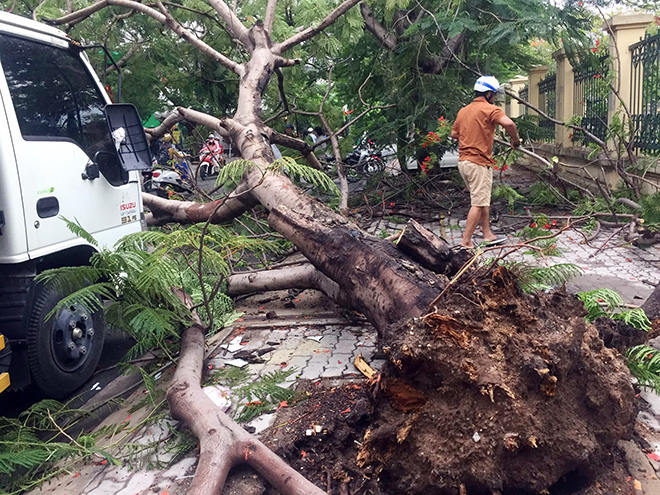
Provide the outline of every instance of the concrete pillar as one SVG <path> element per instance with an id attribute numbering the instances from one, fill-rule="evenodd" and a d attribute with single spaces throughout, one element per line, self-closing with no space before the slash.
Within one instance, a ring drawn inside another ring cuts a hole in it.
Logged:
<path id="1" fill-rule="evenodd" d="M 611 17 L 604 23 L 602 29 L 611 36 L 609 50 L 615 77 L 613 81 L 614 88 L 617 89 L 621 98 L 629 107 L 631 99 L 631 80 L 632 64 L 629 46 L 641 40 L 644 36 L 646 28 L 654 21 L 654 16 L 650 14 L 622 14 Z M 621 108 L 618 98 L 610 98 L 608 122 L 611 122 L 611 116 Z"/>
<path id="2" fill-rule="evenodd" d="M 528 73 L 529 101 L 530 104 L 537 108 L 540 108 L 540 103 L 539 83 L 545 76 L 548 70 L 548 66 L 537 66 L 532 69 Z M 529 110 L 528 114 L 538 114 L 530 109 Z"/>
<path id="3" fill-rule="evenodd" d="M 509 90 L 516 95 L 519 95 L 520 90 L 524 88 L 528 81 L 528 78 L 525 76 L 517 76 L 509 81 L 508 80 Z M 521 106 L 516 99 L 510 99 L 507 104 L 506 111 L 507 115 L 511 118 L 515 118 L 520 116 L 524 112 L 521 112 Z"/>
<path id="4" fill-rule="evenodd" d="M 567 122 L 573 115 L 574 108 L 573 104 L 574 94 L 574 76 L 573 69 L 567 58 L 564 47 L 552 54 L 556 64 L 556 119 L 563 122 Z M 569 136 L 573 131 L 565 127 L 556 125 L 555 128 L 555 143 L 561 146 L 571 146 L 572 142 Z"/>

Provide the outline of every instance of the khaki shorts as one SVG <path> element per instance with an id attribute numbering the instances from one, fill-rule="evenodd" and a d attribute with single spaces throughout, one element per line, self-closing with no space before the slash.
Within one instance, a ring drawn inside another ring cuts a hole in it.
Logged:
<path id="1" fill-rule="evenodd" d="M 492 169 L 466 160 L 458 161 L 458 169 L 470 193 L 471 201 L 471 206 L 476 206 L 481 207 L 490 206 L 492 185 L 493 180 L 492 173 Z"/>

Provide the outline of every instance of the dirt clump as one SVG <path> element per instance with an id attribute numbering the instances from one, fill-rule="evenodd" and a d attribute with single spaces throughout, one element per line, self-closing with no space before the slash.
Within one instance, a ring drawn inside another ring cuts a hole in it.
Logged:
<path id="1" fill-rule="evenodd" d="M 501 266 L 479 277 L 468 279 L 445 295 L 434 312 L 388 329 L 381 335 L 389 360 L 375 389 L 374 418 L 365 434 L 358 457 L 358 466 L 372 468 L 389 494 L 520 494 L 545 492 L 564 493 L 560 484 L 572 480 L 593 478 L 595 467 L 609 464 L 616 441 L 631 436 L 636 412 L 631 377 L 619 352 L 605 347 L 595 327 L 585 322 L 583 305 L 573 296 L 560 292 L 526 295 L 518 289 L 511 274 Z"/>
<path id="2" fill-rule="evenodd" d="M 369 390 L 365 380 L 348 382 L 323 380 L 314 382 L 301 380 L 297 390 L 304 399 L 296 402 L 295 406 L 280 409 L 275 424 L 261 435 L 264 443 L 310 480 L 330 494 L 340 494 L 369 493 L 375 495 L 381 494 L 371 467 L 364 469 L 357 466 L 357 457 L 362 439 L 370 421 L 373 411 Z"/>

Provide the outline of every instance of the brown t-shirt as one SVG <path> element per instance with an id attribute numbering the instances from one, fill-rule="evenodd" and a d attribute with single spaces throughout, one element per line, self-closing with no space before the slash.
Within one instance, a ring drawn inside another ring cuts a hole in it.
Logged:
<path id="1" fill-rule="evenodd" d="M 459 160 L 468 160 L 477 164 L 489 167 L 493 165 L 492 150 L 495 129 L 502 117 L 506 115 L 502 109 L 490 103 L 483 97 L 477 97 L 468 105 L 459 111 L 452 129 L 453 135 L 458 135 L 459 143 Z"/>

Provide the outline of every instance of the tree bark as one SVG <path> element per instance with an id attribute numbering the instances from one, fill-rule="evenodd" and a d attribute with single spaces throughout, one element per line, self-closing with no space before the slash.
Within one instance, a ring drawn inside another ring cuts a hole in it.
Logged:
<path id="1" fill-rule="evenodd" d="M 395 242 L 399 250 L 404 253 L 424 267 L 437 273 L 443 273 L 449 276 L 453 276 L 470 257 L 467 251 L 463 250 L 458 252 L 454 251 L 450 245 L 443 239 L 437 236 L 411 218 Z"/>
<path id="2" fill-rule="evenodd" d="M 228 279 L 227 295 L 234 297 L 240 295 L 256 292 L 280 290 L 293 288 L 304 289 L 315 289 L 320 291 L 340 305 L 346 307 L 351 307 L 350 300 L 342 292 L 338 284 L 324 275 L 309 263 L 300 264 L 276 269 L 245 273 L 234 273 Z"/>

